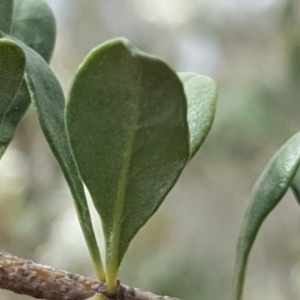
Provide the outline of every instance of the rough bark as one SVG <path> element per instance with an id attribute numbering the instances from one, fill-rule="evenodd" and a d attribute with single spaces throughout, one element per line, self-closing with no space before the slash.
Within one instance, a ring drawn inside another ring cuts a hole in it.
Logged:
<path id="1" fill-rule="evenodd" d="M 56 300 L 84 300 L 96 294 L 104 296 L 110 300 L 178 300 L 178 299 L 165 296 L 160 296 L 134 288 L 129 287 L 120 284 L 116 295 L 111 295 L 106 292 L 104 284 L 92 279 L 82 276 L 35 263 L 31 261 L 22 259 L 11 255 L 0 250 L 0 288 L 12 291 L 16 293 L 30 296 L 37 299 Z"/>

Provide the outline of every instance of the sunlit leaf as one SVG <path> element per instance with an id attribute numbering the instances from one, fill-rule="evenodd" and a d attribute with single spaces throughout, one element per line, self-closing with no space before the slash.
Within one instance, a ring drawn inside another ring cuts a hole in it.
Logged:
<path id="1" fill-rule="evenodd" d="M 49 63 L 54 48 L 56 32 L 55 25 L 55 20 L 52 11 L 44 0 L 15 0 L 13 18 L 12 35 L 20 40 L 35 50 Z M 0 158 L 2 157 L 10 143 L 20 122 L 28 108 L 31 101 L 27 86 L 25 82 L 23 82 L 16 97 L 10 107 L 3 121 L 0 126 Z"/>
<path id="2" fill-rule="evenodd" d="M 32 102 L 37 114 L 39 122 L 46 138 L 63 172 L 68 183 L 74 198 L 76 207 L 82 228 L 94 263 L 96 265 L 99 279 L 103 281 L 105 277 L 99 252 L 92 225 L 89 211 L 85 196 L 83 187 L 71 149 L 67 138 L 64 120 L 64 108 L 65 104 L 63 92 L 58 81 L 46 62 L 39 54 L 21 42 L 12 37 L 8 37 L 17 42 L 23 49 L 26 55 L 27 61 L 25 79 L 31 96 Z"/>
<path id="3" fill-rule="evenodd" d="M 12 0 L 0 0 L 0 30 L 8 34 L 11 32 L 12 20 L 13 9 L 14 1 Z"/>
<path id="4" fill-rule="evenodd" d="M 178 74 L 180 78 L 183 83 L 185 92 L 187 98 L 188 106 L 188 120 L 190 135 L 190 158 L 192 158 L 200 148 L 209 132 L 212 126 L 215 114 L 217 97 L 217 88 L 216 84 L 213 80 L 208 77 L 199 75 L 192 73 L 183 72 Z"/>
<path id="5" fill-rule="evenodd" d="M 186 101 L 182 84 L 176 74 L 161 60 L 140 52 L 135 46 L 125 39 L 117 39 L 106 43 L 92 51 L 79 69 L 72 86 L 67 107 L 67 127 L 75 157 L 82 177 L 93 199 L 95 206 L 101 217 L 106 241 L 107 263 L 107 285 L 109 290 L 113 291 L 119 266 L 131 240 L 158 208 L 178 178 L 189 157 L 187 114 Z"/>
<path id="6" fill-rule="evenodd" d="M 295 175 L 299 167 L 300 161 L 300 133 L 298 133 L 285 143 L 268 164 L 259 178 L 254 187 L 252 194 L 252 200 L 249 205 L 247 210 L 239 237 L 237 248 L 233 296 L 232 300 L 240 300 L 242 296 L 247 264 L 250 252 L 258 232 L 264 220 L 280 201 L 290 186 Z"/>
<path id="7" fill-rule="evenodd" d="M 18 46 L 18 44 L 5 38 L 0 39 L 0 124 L 1 124 L 12 102 L 15 97 L 23 79 L 25 69 L 26 61 L 25 55 L 21 47 Z"/>

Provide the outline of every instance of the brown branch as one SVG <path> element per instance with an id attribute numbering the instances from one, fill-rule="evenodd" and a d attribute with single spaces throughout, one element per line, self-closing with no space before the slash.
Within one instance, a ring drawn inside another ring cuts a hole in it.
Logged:
<path id="1" fill-rule="evenodd" d="M 135 288 L 131 288 L 124 285 L 119 285 L 116 295 L 110 295 L 106 292 L 104 284 L 86 277 L 55 269 L 13 256 L 0 250 L 0 288 L 12 291 L 16 293 L 30 296 L 37 299 L 56 300 L 84 300 L 96 294 L 102 295 L 111 300 L 179 300 L 175 298 L 159 296 Z"/>

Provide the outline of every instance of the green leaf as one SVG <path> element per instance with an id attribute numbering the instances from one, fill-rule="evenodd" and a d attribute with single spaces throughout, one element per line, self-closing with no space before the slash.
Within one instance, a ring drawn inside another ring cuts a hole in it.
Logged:
<path id="1" fill-rule="evenodd" d="M 105 274 L 103 270 L 101 259 L 97 243 L 95 237 L 81 179 L 69 143 L 66 132 L 64 120 L 64 109 L 65 103 L 62 90 L 58 81 L 46 62 L 39 54 L 15 38 L 11 37 L 9 38 L 17 42 L 23 49 L 26 55 L 27 61 L 25 79 L 31 96 L 32 102 L 37 114 L 39 122 L 46 138 L 61 168 L 68 183 L 75 201 L 75 204 L 81 225 L 94 263 L 97 269 L 97 273 L 98 277 L 101 281 L 105 281 Z"/>
<path id="2" fill-rule="evenodd" d="M 12 21 L 13 9 L 14 1 L 12 0 L 0 0 L 0 30 L 8 34 L 11 32 Z"/>
<path id="3" fill-rule="evenodd" d="M 296 199 L 296 200 L 300 206 L 300 172 L 298 169 L 298 172 L 297 172 L 291 185 L 291 189 Z"/>
<path id="4" fill-rule="evenodd" d="M 0 39 L 0 124 L 1 124 L 12 102 L 15 97 L 23 79 L 25 69 L 26 61 L 25 55 L 22 49 L 14 42 L 7 39 Z"/>
<path id="5" fill-rule="evenodd" d="M 213 80 L 208 77 L 199 75 L 192 73 L 182 72 L 184 73 L 178 73 L 179 77 L 183 83 L 185 92 L 187 98 L 188 106 L 188 120 L 190 135 L 190 159 L 194 156 L 200 148 L 209 132 L 212 126 L 215 114 L 217 97 L 217 88 L 216 84 Z"/>
<path id="6" fill-rule="evenodd" d="M 254 186 L 252 194 L 252 200 L 249 205 L 245 215 L 243 225 L 238 240 L 233 295 L 232 300 L 238 300 L 242 299 L 242 295 L 248 259 L 252 247 L 258 232 L 264 220 L 280 201 L 289 187 L 300 165 L 300 133 L 298 133 L 285 143 L 268 164 Z"/>
<path id="7" fill-rule="evenodd" d="M 0 126 L 0 160 L 4 154 L 12 140 L 15 132 L 17 128 L 20 121 L 27 110 L 30 104 L 30 98 L 25 81 L 24 80 L 17 93 L 17 95 L 13 101 L 11 105 Z M 29 102 L 28 100 L 29 97 Z"/>
<path id="8" fill-rule="evenodd" d="M 50 60 L 54 49 L 56 37 L 56 29 L 55 18 L 48 4 L 43 0 L 15 0 L 13 17 L 12 36 L 23 42 L 28 46 L 38 52 L 48 63 Z"/>
<path id="9" fill-rule="evenodd" d="M 155 212 L 177 180 L 189 157 L 187 114 L 186 100 L 182 84 L 177 76 L 168 65 L 159 59 L 140 52 L 135 46 L 125 39 L 116 39 L 108 42 L 93 50 L 79 69 L 72 86 L 67 107 L 67 127 L 74 154 L 82 177 L 91 195 L 97 210 L 101 217 L 106 241 L 107 273 L 107 286 L 109 291 L 114 291 L 119 266 L 131 240 L 139 230 Z"/>
<path id="10" fill-rule="evenodd" d="M 56 33 L 55 26 L 55 20 L 52 11 L 44 0 L 16 0 L 14 5 L 13 22 L 12 35 L 20 40 L 35 50 L 49 63 L 54 49 Z M 25 82 L 23 82 L 16 97 L 10 107 L 3 121 L 0 126 L 0 158 L 2 157 L 11 141 L 20 122 L 28 108 L 31 101 L 27 86 Z"/>

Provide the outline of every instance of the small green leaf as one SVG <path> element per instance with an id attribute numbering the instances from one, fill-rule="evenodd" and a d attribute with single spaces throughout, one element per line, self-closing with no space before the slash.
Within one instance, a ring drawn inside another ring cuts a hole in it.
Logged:
<path id="1" fill-rule="evenodd" d="M 12 36 L 23 42 L 28 46 L 38 52 L 48 63 L 50 60 L 54 49 L 56 37 L 56 29 L 55 18 L 48 4 L 43 0 L 15 0 L 14 11 L 13 15 Z"/>
<path id="2" fill-rule="evenodd" d="M 252 200 L 247 209 L 242 228 L 240 232 L 237 248 L 237 251 L 233 295 L 232 300 L 238 300 L 242 299 L 242 295 L 248 259 L 252 247 L 258 232 L 264 220 L 280 201 L 290 186 L 293 179 L 300 165 L 300 133 L 298 133 L 285 143 L 268 164 L 254 186 L 252 194 Z"/>
<path id="3" fill-rule="evenodd" d="M 24 80 L 18 91 L 16 96 L 11 105 L 0 126 L 0 160 L 4 154 L 12 140 L 15 132 L 24 114 L 27 110 L 30 104 L 30 98 L 25 81 Z M 29 101 L 27 100 L 29 96 Z"/>
<path id="4" fill-rule="evenodd" d="M 200 148 L 209 132 L 212 126 L 215 114 L 217 97 L 217 86 L 215 82 L 208 77 L 199 75 L 192 73 L 182 72 L 184 73 L 178 73 L 179 77 L 183 83 L 185 92 L 187 98 L 188 106 L 188 120 L 190 135 L 190 160 Z"/>
<path id="5" fill-rule="evenodd" d="M 12 20 L 13 11 L 14 1 L 12 0 L 0 0 L 0 31 L 2 31 L 8 34 L 11 32 Z"/>
<path id="6" fill-rule="evenodd" d="M 291 188 L 294 195 L 296 199 L 296 200 L 300 206 L 300 172 L 298 169 L 298 172 L 297 172 L 291 185 Z"/>
<path id="7" fill-rule="evenodd" d="M 70 146 L 67 136 L 64 120 L 64 110 L 65 102 L 62 90 L 58 81 L 46 62 L 39 54 L 24 44 L 13 37 L 8 37 L 19 44 L 25 52 L 27 60 L 25 79 L 31 96 L 32 102 L 37 114 L 39 122 L 46 138 L 61 168 L 68 183 L 75 201 L 75 204 L 79 218 L 92 258 L 97 270 L 98 277 L 101 281 L 105 281 L 105 274 L 103 270 L 101 259 L 97 243 L 95 237 L 81 179 Z"/>
<path id="8" fill-rule="evenodd" d="M 12 35 L 17 38 L 36 51 L 49 63 L 54 48 L 56 35 L 55 24 L 55 20 L 52 11 L 44 0 L 16 0 L 14 6 Z M 2 157 L 11 141 L 20 122 L 28 108 L 31 101 L 27 86 L 24 81 L 0 126 L 0 158 Z"/>
<path id="9" fill-rule="evenodd" d="M 12 102 L 15 97 L 23 79 L 25 69 L 26 61 L 25 55 L 21 47 L 18 46 L 18 44 L 5 38 L 0 40 L 0 124 L 1 124 Z"/>
<path id="10" fill-rule="evenodd" d="M 161 60 L 140 52 L 135 46 L 125 39 L 117 39 L 106 43 L 93 50 L 79 69 L 72 86 L 67 107 L 67 126 L 72 147 L 82 177 L 91 195 L 97 210 L 101 217 L 106 241 L 107 273 L 107 286 L 109 291 L 114 291 L 119 266 L 131 240 L 139 230 L 155 212 L 177 180 L 189 157 L 187 114 L 186 100 L 182 84 L 176 74 Z"/>

